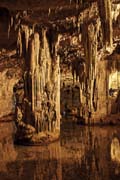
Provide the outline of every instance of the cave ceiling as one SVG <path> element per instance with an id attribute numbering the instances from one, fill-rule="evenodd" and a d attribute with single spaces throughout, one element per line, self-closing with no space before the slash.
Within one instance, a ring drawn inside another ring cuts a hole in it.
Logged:
<path id="1" fill-rule="evenodd" d="M 13 16 L 16 20 L 15 19 L 16 26 L 20 23 L 31 27 L 35 26 L 35 27 L 39 32 L 39 29 L 44 28 L 45 28 L 49 29 L 49 33 L 48 36 L 51 37 L 57 33 L 62 35 L 59 48 L 59 53 L 62 58 L 61 58 L 65 63 L 66 59 L 67 61 L 72 60 L 78 56 L 80 55 L 84 58 L 84 50 L 83 45 L 81 39 L 81 30 L 80 23 L 81 19 L 87 24 L 91 24 L 91 22 L 95 25 L 96 23 L 99 19 L 99 14 L 96 0 L 53 0 L 48 0 L 50 1 L 44 0 L 25 0 L 27 1 L 21 0 L 3 0 L 0 4 L 1 9 L 0 12 L 0 19 L 2 15 L 2 8 L 6 8 L 6 14 L 4 14 L 9 20 L 9 16 Z M 113 31 L 116 37 L 119 33 L 119 29 L 115 26 L 113 30 Z M 113 0 L 112 3 L 115 4 L 119 4 L 120 2 L 119 0 Z M 3 22 L 8 20 L 3 18 Z M 82 31 L 87 31 L 84 29 L 82 29 Z M 13 38 L 15 34 L 13 31 Z M 2 35 L 1 38 L 3 37 Z"/>
<path id="2" fill-rule="evenodd" d="M 0 6 L 5 7 L 9 9 L 10 13 L 14 13 L 19 12 L 19 13 L 24 11 L 24 16 L 23 21 L 33 24 L 34 23 L 42 24 L 46 25 L 54 24 L 58 24 L 62 23 L 75 16 L 77 17 L 82 10 L 91 6 L 91 2 L 94 2 L 94 0 L 84 1 L 83 3 L 79 3 L 83 1 L 75 0 L 58 0 L 54 1 L 50 0 L 49 1 L 43 0 L 38 0 L 32 1 L 34 0 L 20 1 L 21 0 L 15 1 L 13 0 L 9 1 L 8 0 L 0 2 Z M 25 12 L 25 10 L 27 12 L 27 16 Z"/>

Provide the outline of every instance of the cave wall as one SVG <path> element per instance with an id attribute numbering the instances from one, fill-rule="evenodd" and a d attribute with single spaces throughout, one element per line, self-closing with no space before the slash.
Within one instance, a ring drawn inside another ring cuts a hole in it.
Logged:
<path id="1" fill-rule="evenodd" d="M 1 106 L 0 114 L 0 118 L 2 118 L 4 116 L 9 116 L 7 115 L 14 114 L 15 112 L 15 100 L 13 92 L 13 88 L 16 83 L 18 82 L 22 75 L 23 61 L 23 59 L 18 59 L 20 58 L 16 57 L 16 47 L 17 33 L 14 27 L 15 21 L 13 24 L 13 18 L 15 20 L 12 15 L 8 8 L 2 7 L 0 7 L 0 108 Z M 5 119 L 7 120 L 8 118 L 8 117 Z"/>
<path id="2" fill-rule="evenodd" d="M 13 92 L 13 88 L 16 83 L 17 83 L 20 78 L 22 74 L 22 70 L 20 65 L 19 67 L 19 65 L 16 61 L 16 59 L 11 59 L 11 64 L 9 63 L 8 65 L 8 59 L 6 60 L 3 61 L 5 62 L 1 62 L 0 65 L 0 70 L 1 68 L 0 73 L 0 106 L 1 108 L 0 113 L 0 117 L 6 116 L 10 114 L 14 114 L 15 112 L 15 98 Z M 14 63 L 14 68 L 13 66 Z"/>
<path id="3" fill-rule="evenodd" d="M 0 117 L 8 115 L 11 113 L 14 113 L 15 105 L 13 94 L 13 88 L 15 84 L 16 84 L 18 80 L 17 77 L 14 76 L 14 75 L 9 79 L 8 75 L 9 77 L 9 73 L 10 75 L 13 71 L 13 69 L 11 70 L 7 70 L 3 72 L 0 73 L 0 78 L 1 76 L 0 81 L 1 86 L 0 97 L 0 106 L 1 108 L 0 113 Z"/>

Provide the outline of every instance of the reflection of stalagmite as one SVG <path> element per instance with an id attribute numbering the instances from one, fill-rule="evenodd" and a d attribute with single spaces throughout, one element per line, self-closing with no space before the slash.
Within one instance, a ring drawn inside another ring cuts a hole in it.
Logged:
<path id="1" fill-rule="evenodd" d="M 15 151 L 13 141 L 12 136 L 10 133 L 9 135 L 7 131 L 3 132 L 8 135 L 7 136 L 1 139 L 0 140 L 0 175 L 2 175 L 3 171 L 4 172 L 7 174 L 8 172 L 9 167 L 8 169 L 8 163 L 14 162 L 15 161 L 17 156 L 17 152 Z M 8 129 L 11 127 L 7 127 Z M 0 176 L 0 180 L 1 178 L 2 176 Z"/>
<path id="2" fill-rule="evenodd" d="M 112 160 L 117 162 L 120 163 L 120 143 L 118 138 L 117 140 L 116 136 L 112 141 L 111 146 L 111 158 Z"/>

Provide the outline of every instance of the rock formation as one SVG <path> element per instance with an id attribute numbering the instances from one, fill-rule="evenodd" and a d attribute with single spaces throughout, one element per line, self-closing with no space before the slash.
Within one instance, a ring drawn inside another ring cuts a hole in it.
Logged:
<path id="1" fill-rule="evenodd" d="M 82 118 L 84 120 L 84 124 L 107 123 L 112 120 L 107 121 L 113 112 L 113 107 L 118 102 L 119 96 L 119 91 L 117 86 L 117 90 L 118 97 L 111 97 L 109 93 L 112 74 L 117 73 L 119 74 L 120 66 L 119 62 L 120 54 L 119 46 L 120 40 L 120 36 L 119 32 L 120 26 L 120 15 L 119 13 L 120 5 L 119 1 L 105 0 L 68 1 L 61 0 L 54 3 L 50 0 L 47 5 L 43 0 L 34 2 L 31 0 L 30 9 L 26 8 L 28 5 L 26 0 L 25 7 L 18 0 L 16 3 L 16 7 L 7 3 L 0 3 L 6 7 L 9 7 L 9 10 L 4 9 L 4 12 L 7 13 L 7 23 L 2 25 L 7 27 L 2 29 L 1 34 L 4 34 L 4 30 L 6 30 L 6 39 L 8 39 L 8 47 L 6 43 L 1 41 L 0 47 L 6 46 L 9 50 L 11 47 L 16 50 L 14 57 L 17 63 L 21 65 L 20 68 L 21 74 L 17 77 L 12 85 L 16 99 L 15 116 L 15 120 L 17 128 L 16 141 L 20 143 L 27 143 L 31 144 L 38 143 L 47 143 L 56 139 L 59 137 L 60 127 L 60 71 L 64 78 L 61 78 L 61 84 L 63 83 L 66 89 L 66 82 L 64 82 L 68 73 L 70 77 L 74 76 L 66 91 L 74 94 L 75 88 L 79 91 L 77 98 L 79 102 L 79 106 L 71 107 L 66 106 L 68 111 L 72 114 L 74 108 L 78 119 Z M 61 100 L 61 102 L 65 108 L 65 98 Z M 13 58 L 13 54 L 9 59 L 8 64 Z M 4 16 L 2 12 L 1 19 L 1 23 Z M 9 97 L 10 100 L 13 95 L 10 90 L 11 95 Z M 114 113 L 118 114 L 116 107 Z M 74 95 L 72 95 L 72 99 L 75 99 Z M 61 110 L 62 115 L 64 109 Z M 18 3 L 20 8 L 18 9 Z M 57 2 L 59 6 L 58 9 Z"/>
<path id="2" fill-rule="evenodd" d="M 18 82 L 14 88 L 16 99 L 16 122 L 18 129 L 16 137 L 16 141 L 23 141 L 27 139 L 33 143 L 39 143 L 44 142 L 44 137 L 47 144 L 50 141 L 54 140 L 59 137 L 60 123 L 60 79 L 59 56 L 57 56 L 55 49 L 53 59 L 51 55 L 47 37 L 47 29 L 44 29 L 40 32 L 35 32 L 29 29 L 23 27 L 20 32 L 18 30 L 19 54 L 20 56 L 23 55 L 25 56 L 25 71 L 22 80 Z M 20 41 L 23 34 L 26 35 L 22 42 Z M 31 31 L 33 33 L 27 33 Z"/>
<path id="3" fill-rule="evenodd" d="M 108 46 L 112 47 L 113 39 L 112 32 L 113 34 L 112 29 L 112 12 L 111 8 L 112 8 L 111 0 L 98 0 L 99 12 L 101 20 L 102 28 L 104 43 L 106 47 Z"/>

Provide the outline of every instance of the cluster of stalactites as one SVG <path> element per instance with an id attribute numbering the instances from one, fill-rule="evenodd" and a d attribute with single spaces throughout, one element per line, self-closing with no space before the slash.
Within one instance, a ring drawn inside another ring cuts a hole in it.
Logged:
<path id="1" fill-rule="evenodd" d="M 61 36 L 58 36 L 58 40 L 55 45 L 55 50 L 54 59 L 52 59 L 51 55 L 48 41 L 47 36 L 47 30 L 43 29 L 42 32 L 42 38 L 38 32 L 35 32 L 29 37 L 28 42 L 28 49 L 26 53 L 26 57 L 24 79 L 25 104 L 25 109 L 28 109 L 24 113 L 25 120 L 28 124 L 29 123 L 34 120 L 35 125 L 34 125 L 37 132 L 45 131 L 52 131 L 56 129 L 56 128 L 59 129 L 60 111 L 60 75 L 59 58 L 57 55 L 57 47 L 59 43 L 60 37 Z M 41 42 L 42 39 L 42 44 Z"/>
<path id="2" fill-rule="evenodd" d="M 118 3 L 114 4 L 112 4 L 112 18 L 114 22 L 118 20 L 117 19 L 120 14 L 120 3 L 116 4 Z"/>
<path id="3" fill-rule="evenodd" d="M 112 47 L 113 42 L 113 38 L 112 25 L 112 12 L 111 5 L 112 7 L 111 0 L 98 0 L 98 5 L 99 13 L 101 20 L 102 28 L 104 43 L 106 47 Z"/>
<path id="4" fill-rule="evenodd" d="M 31 27 L 25 25 L 21 25 L 18 30 L 17 46 L 17 53 L 21 58 L 21 56 L 25 56 L 28 50 L 28 45 L 29 39 L 34 32 L 34 27 L 35 26 Z"/>
<path id="5" fill-rule="evenodd" d="M 92 75 L 92 79 L 93 77 L 94 72 L 95 74 L 95 70 L 96 66 L 95 65 L 97 60 L 97 56 L 98 44 L 102 42 L 102 37 L 100 37 L 101 31 L 100 33 L 101 22 L 100 24 L 100 20 L 98 17 L 96 20 L 96 23 L 89 23 L 91 24 L 84 23 L 82 29 L 82 40 L 85 52 L 86 64 L 87 71 L 88 75 L 87 75 L 88 77 Z M 99 43 L 98 41 L 99 39 Z"/>
<path id="6" fill-rule="evenodd" d="M 97 100 L 96 95 L 97 94 L 95 91 L 97 84 L 97 69 L 98 57 L 98 53 L 99 43 L 103 42 L 102 41 L 102 37 L 99 37 L 101 33 L 101 23 L 99 18 L 96 18 L 94 22 L 87 22 L 85 21 L 82 26 L 82 41 L 84 49 L 85 57 L 85 61 L 83 58 L 82 60 L 79 64 L 80 65 L 74 66 L 77 64 L 73 62 L 73 68 L 75 67 L 76 69 L 76 73 L 79 74 L 80 88 L 80 101 L 81 105 L 80 110 L 80 115 L 83 117 L 87 118 L 87 116 L 88 115 L 84 114 L 84 111 L 92 112 L 92 111 L 96 110 L 97 105 L 96 98 Z M 86 94 L 86 96 L 83 95 Z M 78 64 L 78 62 L 76 63 Z"/>
<path id="7" fill-rule="evenodd" d="M 19 12 L 13 13 L 11 12 L 8 23 L 8 39 L 10 36 L 11 29 L 15 29 L 13 30 L 18 31 L 19 28 L 21 24 L 21 17 L 23 17 L 27 15 L 27 11 L 23 11 L 22 14 Z"/>

